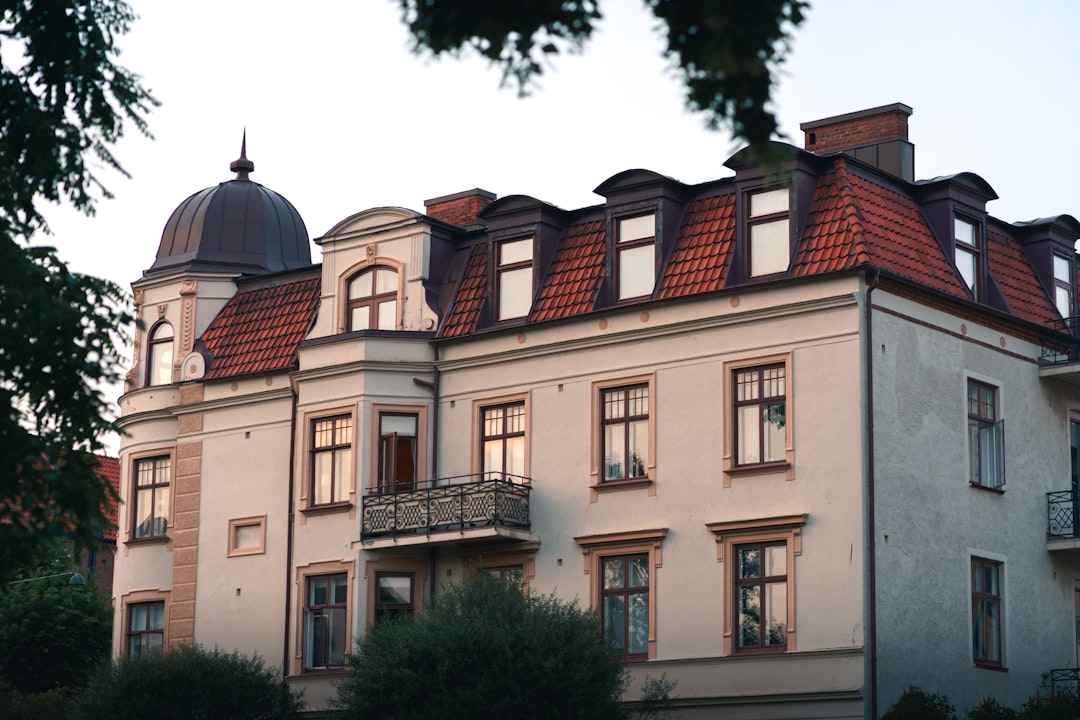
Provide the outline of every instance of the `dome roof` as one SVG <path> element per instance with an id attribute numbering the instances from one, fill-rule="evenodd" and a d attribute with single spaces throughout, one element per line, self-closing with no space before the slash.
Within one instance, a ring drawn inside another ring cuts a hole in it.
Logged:
<path id="1" fill-rule="evenodd" d="M 178 270 L 254 274 L 311 266 L 309 238 L 304 222 L 292 204 L 278 193 L 250 180 L 247 175 L 254 170 L 254 164 L 246 158 L 246 132 L 240 158 L 229 165 L 236 178 L 202 190 L 185 199 L 174 211 L 165 226 L 155 261 L 145 275 L 157 275 Z"/>

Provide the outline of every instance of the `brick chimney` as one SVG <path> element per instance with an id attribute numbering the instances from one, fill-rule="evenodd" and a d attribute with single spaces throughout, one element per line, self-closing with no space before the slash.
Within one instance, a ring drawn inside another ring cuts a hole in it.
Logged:
<path id="1" fill-rule="evenodd" d="M 887 105 L 804 123 L 799 126 L 804 132 L 804 148 L 819 155 L 840 152 L 854 157 L 908 181 L 914 181 L 914 145 L 908 141 L 908 118 L 913 112 L 912 108 L 901 103 Z"/>
<path id="2" fill-rule="evenodd" d="M 431 199 L 425 201 L 426 214 L 432 218 L 455 226 L 472 229 L 482 224 L 478 218 L 478 213 L 496 200 L 497 196 L 490 192 L 477 188 L 466 191 Z"/>

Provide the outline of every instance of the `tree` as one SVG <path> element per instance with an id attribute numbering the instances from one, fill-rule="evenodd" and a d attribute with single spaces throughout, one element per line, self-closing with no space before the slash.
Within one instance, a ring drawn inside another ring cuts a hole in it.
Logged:
<path id="1" fill-rule="evenodd" d="M 648 7 L 666 29 L 666 55 L 680 74 L 690 110 L 702 112 L 709 128 L 729 123 L 735 135 L 762 149 L 778 129 L 771 107 L 773 79 L 789 52 L 792 31 L 802 23 L 809 3 L 802 0 L 645 0 Z M 543 70 L 545 61 L 564 51 L 582 51 L 602 17 L 599 0 L 536 0 L 526 3 L 509 3 L 498 0 L 399 0 L 403 19 L 413 36 L 415 52 L 439 56 L 473 50 L 503 69 L 503 82 L 513 79 L 523 95 Z"/>
<path id="2" fill-rule="evenodd" d="M 78 698 L 77 720 L 97 720 L 104 717 L 113 720 L 189 720 L 193 718 L 228 718 L 232 720 L 286 720 L 302 709 L 301 694 L 291 691 L 274 670 L 267 667 L 261 658 L 194 647 L 182 647 L 163 654 L 121 659 L 106 667 L 93 678 Z"/>
<path id="3" fill-rule="evenodd" d="M 79 210 L 92 215 L 98 198 L 111 196 L 92 167 L 96 164 L 127 175 L 110 150 L 128 122 L 146 134 L 146 117 L 157 101 L 141 86 L 138 76 L 116 64 L 116 39 L 127 32 L 135 16 L 122 0 L 20 0 L 6 3 L 0 13 L 0 404 L 8 408 L 0 414 L 0 594 L 15 571 L 27 566 L 35 544 L 62 536 L 91 546 L 107 523 L 103 509 L 113 492 L 97 471 L 93 453 L 103 449 L 101 436 L 114 427 L 100 386 L 120 379 L 124 328 L 133 320 L 125 292 L 111 282 L 70 273 L 52 249 L 26 246 L 34 232 L 49 230 L 38 203 L 66 200 Z"/>
<path id="4" fill-rule="evenodd" d="M 389 720 L 421 720 L 452 717 L 533 719 L 538 718 L 612 718 L 656 716 L 662 712 L 672 685 L 661 680 L 650 683 L 642 703 L 628 710 L 619 705 L 627 674 L 618 657 L 609 652 L 596 618 L 576 605 L 550 596 L 525 595 L 517 584 L 481 572 L 459 584 L 447 587 L 417 616 L 389 618 L 371 628 L 361 642 L 360 651 L 349 658 L 349 673 L 338 687 L 337 706 L 349 717 Z"/>

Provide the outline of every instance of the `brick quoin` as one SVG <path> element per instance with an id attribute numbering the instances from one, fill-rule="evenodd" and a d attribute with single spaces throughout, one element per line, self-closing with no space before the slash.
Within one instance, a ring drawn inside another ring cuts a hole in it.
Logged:
<path id="1" fill-rule="evenodd" d="M 899 103 L 801 124 L 800 129 L 804 130 L 804 148 L 819 154 L 854 148 L 891 140 L 908 140 L 908 119 L 912 112 L 911 108 Z"/>
<path id="2" fill-rule="evenodd" d="M 497 195 L 477 188 L 472 190 L 462 192 L 425 201 L 426 214 L 432 218 L 455 226 L 464 227 L 478 222 L 478 213 L 495 201 Z"/>

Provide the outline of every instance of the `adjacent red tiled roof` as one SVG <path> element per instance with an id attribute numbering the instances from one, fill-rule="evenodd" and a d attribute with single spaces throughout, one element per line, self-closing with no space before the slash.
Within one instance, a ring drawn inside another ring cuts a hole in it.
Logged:
<path id="1" fill-rule="evenodd" d="M 688 204 L 684 215 L 683 224 L 661 283 L 659 298 L 671 298 L 721 289 L 726 281 L 735 242 L 735 225 L 734 218 L 735 196 L 730 194 L 695 200 Z"/>
<path id="2" fill-rule="evenodd" d="M 593 308 L 604 276 L 606 245 L 603 220 L 596 220 L 571 226 L 556 251 L 531 315 L 531 320 L 538 321 L 567 317 L 589 311 Z"/>
<path id="3" fill-rule="evenodd" d="M 108 481 L 116 493 L 117 498 L 120 493 L 120 466 L 117 458 L 100 455 L 96 455 L 100 475 Z M 115 542 L 117 535 L 115 527 L 118 523 L 117 503 L 109 502 L 105 516 L 114 527 L 104 531 L 102 536 L 105 540 Z"/>
<path id="4" fill-rule="evenodd" d="M 837 169 L 820 178 L 799 250 L 791 269 L 791 276 L 799 277 L 855 267 L 867 263 L 869 259 L 863 225 L 863 220 L 854 200 L 850 179 L 841 160 L 837 162 Z"/>
<path id="5" fill-rule="evenodd" d="M 487 249 L 486 244 L 481 243 L 474 246 L 460 284 L 456 292 L 442 331 L 443 337 L 455 337 L 474 331 L 485 297 L 485 290 L 487 282 Z"/>
<path id="6" fill-rule="evenodd" d="M 987 236 L 988 255 L 991 273 L 1014 314 L 1023 319 L 1040 324 L 1045 324 L 1050 320 L 1059 317 L 1056 309 L 1043 289 L 1029 262 L 1016 241 L 998 232 L 988 231 Z"/>
<path id="7" fill-rule="evenodd" d="M 243 374 L 282 370 L 294 366 L 297 347 L 310 327 L 318 307 L 321 283 L 320 277 L 315 276 L 296 281 L 241 291 L 231 298 L 200 339 L 212 356 L 205 378 L 215 379 Z"/>

